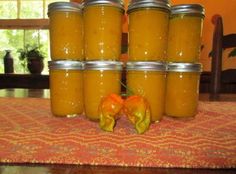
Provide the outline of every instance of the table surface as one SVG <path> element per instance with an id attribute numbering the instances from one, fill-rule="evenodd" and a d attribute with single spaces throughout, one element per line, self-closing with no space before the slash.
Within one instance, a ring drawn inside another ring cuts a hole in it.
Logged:
<path id="1" fill-rule="evenodd" d="M 0 97 L 12 97 L 21 98 L 25 97 L 40 98 L 49 98 L 50 96 L 50 90 L 48 89 L 21 89 L 18 88 L 14 89 L 0 89 Z M 218 101 L 236 101 L 236 93 L 232 93 L 234 94 L 220 94 L 219 97 Z M 210 99 L 209 93 L 200 93 L 199 98 L 199 100 L 204 101 L 209 101 Z"/>
<path id="2" fill-rule="evenodd" d="M 206 174 L 216 173 L 217 174 L 229 173 L 230 174 L 236 173 L 236 169 L 192 169 L 170 168 L 152 168 L 130 167 L 98 166 L 93 166 L 85 165 L 81 166 L 77 165 L 67 165 L 45 164 L 14 164 L 0 163 L 0 174 L 25 174 L 29 173 L 36 174 L 40 173 L 47 174 L 59 174 L 63 173 L 70 174 L 75 174 L 79 173 L 88 174 L 93 174 L 97 173 L 102 174 L 117 174 L 115 173 L 124 174 L 132 174 L 136 173 L 145 174 L 160 174 L 158 173 L 165 174 L 174 173 L 178 174 L 181 173 L 187 174 L 191 173 Z M 24 97 L 45 98 L 49 98 L 50 93 L 48 89 L 0 89 L 0 97 Z M 236 101 L 236 94 L 221 94 L 218 101 Z M 204 101 L 209 101 L 209 94 L 200 94 L 199 100 Z"/>

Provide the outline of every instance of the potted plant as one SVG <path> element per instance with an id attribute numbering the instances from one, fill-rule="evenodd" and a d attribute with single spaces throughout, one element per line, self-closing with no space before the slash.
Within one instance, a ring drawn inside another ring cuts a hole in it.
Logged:
<path id="1" fill-rule="evenodd" d="M 43 72 L 44 65 L 43 61 L 45 57 L 45 56 L 44 52 L 41 51 L 39 46 L 36 46 L 26 45 L 24 49 L 19 49 L 18 52 L 20 53 L 19 58 L 21 62 L 21 64 L 26 70 L 26 66 L 27 67 L 30 73 L 35 74 L 41 74 L 42 70 Z"/>

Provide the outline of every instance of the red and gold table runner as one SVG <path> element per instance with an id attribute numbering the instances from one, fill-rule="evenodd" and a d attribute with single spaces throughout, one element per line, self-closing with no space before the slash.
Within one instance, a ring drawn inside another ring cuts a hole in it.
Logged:
<path id="1" fill-rule="evenodd" d="M 236 167 L 236 102 L 200 102 L 198 112 L 195 118 L 189 119 L 177 119 L 166 117 L 160 122 L 152 125 L 146 133 L 141 135 L 136 134 L 134 128 L 125 117 L 119 119 L 114 133 L 105 132 L 99 129 L 98 123 L 89 121 L 83 116 L 75 118 L 57 118 L 52 116 L 50 110 L 50 103 L 49 99 L 18 98 L 0 98 L 0 162 L 9 163 L 36 163 L 79 164 L 102 165 L 129 166 L 158 167 L 210 168 L 225 168 Z"/>

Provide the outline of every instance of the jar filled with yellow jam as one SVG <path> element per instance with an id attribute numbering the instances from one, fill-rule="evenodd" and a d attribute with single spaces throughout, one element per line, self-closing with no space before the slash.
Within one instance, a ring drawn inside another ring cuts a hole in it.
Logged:
<path id="1" fill-rule="evenodd" d="M 168 47 L 167 52 L 167 61 L 170 62 L 179 62 L 196 63 L 200 60 L 199 59 L 201 48 L 201 42 L 203 23 L 205 11 L 203 7 L 201 5 L 197 4 L 184 4 L 182 5 L 178 5 L 172 6 L 171 11 L 171 15 L 169 25 Z"/>
<path id="2" fill-rule="evenodd" d="M 122 63 L 117 61 L 86 61 L 84 67 L 84 93 L 85 113 L 87 118 L 94 121 L 99 121 L 98 108 L 102 98 L 110 94 L 114 93 L 119 95 L 121 91 L 121 85 L 120 80 L 121 82 Z"/>
<path id="3" fill-rule="evenodd" d="M 146 98 L 150 106 L 151 112 L 151 119 L 153 122 L 158 121 L 162 118 L 164 111 L 165 96 L 166 78 L 166 64 L 151 61 L 145 62 L 128 62 L 126 67 L 127 71 L 126 79 L 127 81 L 127 93 L 130 94 L 128 93 L 135 95 L 140 95 Z"/>
<path id="4" fill-rule="evenodd" d="M 65 59 L 66 60 L 83 60 L 84 58 L 83 37 L 83 29 L 82 10 L 81 6 L 77 3 L 69 2 L 55 2 L 50 4 L 49 3 L 48 10 L 49 21 L 50 41 L 50 45 L 51 59 L 54 60 L 61 60 Z"/>
<path id="5" fill-rule="evenodd" d="M 170 9 L 169 0 L 132 0 L 128 7 L 128 25 L 129 29 L 128 32 L 129 36 L 128 39 L 129 45 L 128 49 L 129 61 L 166 61 L 166 54 L 168 34 L 168 28 Z"/>
<path id="6" fill-rule="evenodd" d="M 202 71 L 202 67 L 201 64 L 181 63 L 170 63 L 172 64 L 168 64 L 167 84 L 166 89 L 166 95 L 165 114 L 169 116 L 178 117 L 192 117 L 196 115 L 197 111 L 198 102 L 199 90 L 199 86 L 200 72 Z"/>
<path id="7" fill-rule="evenodd" d="M 122 26 L 122 19 L 124 11 L 123 1 L 117 0 L 85 0 L 84 3 L 83 15 L 84 19 L 84 28 L 85 60 L 115 60 L 119 60 L 121 53 Z"/>
<path id="8" fill-rule="evenodd" d="M 82 71 L 83 65 L 81 62 L 77 61 L 65 61 L 59 60 L 57 61 L 49 61 L 49 74 L 50 88 L 51 110 L 53 114 L 54 115 L 60 117 L 74 117 L 83 113 L 84 109 L 83 98 L 83 75 Z"/>

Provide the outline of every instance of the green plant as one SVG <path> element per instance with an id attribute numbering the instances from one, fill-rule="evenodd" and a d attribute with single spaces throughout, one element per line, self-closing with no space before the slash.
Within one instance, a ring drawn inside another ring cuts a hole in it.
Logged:
<path id="1" fill-rule="evenodd" d="M 27 64 L 31 61 L 36 59 L 41 60 L 43 60 L 45 57 L 45 53 L 42 51 L 40 49 L 41 46 L 29 45 L 29 44 L 25 46 L 25 48 L 18 49 L 17 52 L 19 53 L 19 57 L 18 57 L 21 63 L 21 64 L 26 71 L 27 69 Z"/>
<path id="2" fill-rule="evenodd" d="M 229 52 L 228 57 L 229 58 L 235 57 L 236 55 L 236 48 L 233 48 L 233 50 Z M 208 57 L 212 57 L 212 50 L 208 55 Z M 223 51 L 225 50 L 224 48 Z"/>
<path id="3" fill-rule="evenodd" d="M 236 48 L 234 48 L 228 55 L 229 58 L 232 57 L 236 56 Z"/>

